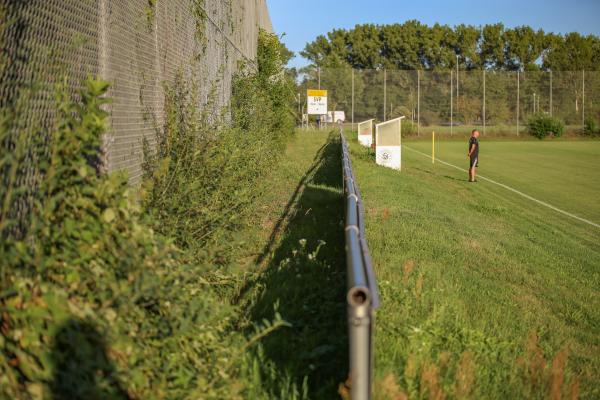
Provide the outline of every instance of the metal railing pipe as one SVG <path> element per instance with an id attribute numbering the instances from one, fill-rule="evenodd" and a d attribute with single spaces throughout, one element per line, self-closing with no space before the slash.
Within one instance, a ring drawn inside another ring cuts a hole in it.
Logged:
<path id="1" fill-rule="evenodd" d="M 349 342 L 349 359 L 350 397 L 354 400 L 370 400 L 372 392 L 374 351 L 373 340 L 375 315 L 374 311 L 379 305 L 379 296 L 375 276 L 365 235 L 364 218 L 364 207 L 360 193 L 354 177 L 347 143 L 340 125 L 340 134 L 342 145 L 342 161 L 345 207 L 345 242 L 347 273 L 347 307 Z"/>

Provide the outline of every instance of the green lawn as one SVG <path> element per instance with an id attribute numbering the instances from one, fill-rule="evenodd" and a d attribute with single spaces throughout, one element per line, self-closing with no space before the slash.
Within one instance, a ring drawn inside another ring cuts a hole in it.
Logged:
<path id="1" fill-rule="evenodd" d="M 480 157 L 478 173 L 510 186 L 531 196 L 574 214 L 600 224 L 600 141 L 488 141 L 480 136 Z M 436 142 L 436 157 L 463 168 L 468 168 L 467 142 L 443 141 Z M 417 142 L 405 141 L 406 146 L 431 155 L 431 142 Z M 406 151 L 404 166 L 410 167 L 414 155 Z M 439 171 L 447 170 L 440 165 Z"/>
<path id="2" fill-rule="evenodd" d="M 382 295 L 382 305 L 377 314 L 376 343 L 377 398 L 439 398 L 443 394 L 449 398 L 547 398 L 557 395 L 570 396 L 579 393 L 582 398 L 600 398 L 600 229 L 565 216 L 488 182 L 466 183 L 466 173 L 432 161 L 418 154 L 404 149 L 402 173 L 376 166 L 367 150 L 359 146 L 353 137 L 351 144 L 355 173 L 363 195 L 367 212 L 367 236 Z M 488 142 L 481 140 L 481 170 L 482 174 L 570 212 L 600 223 L 599 142 Z M 466 143 L 442 142 L 437 147 L 437 157 L 466 168 Z M 406 145 L 429 153 L 430 143 L 406 141 Z"/>

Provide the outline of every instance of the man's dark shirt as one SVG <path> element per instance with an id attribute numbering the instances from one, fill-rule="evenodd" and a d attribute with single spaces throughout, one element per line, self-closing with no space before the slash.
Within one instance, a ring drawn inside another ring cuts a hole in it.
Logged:
<path id="1" fill-rule="evenodd" d="M 476 146 L 471 154 L 471 157 L 474 158 L 478 157 L 479 145 L 478 141 L 476 137 L 472 136 L 469 141 L 469 152 L 471 151 L 471 147 L 474 145 Z"/>

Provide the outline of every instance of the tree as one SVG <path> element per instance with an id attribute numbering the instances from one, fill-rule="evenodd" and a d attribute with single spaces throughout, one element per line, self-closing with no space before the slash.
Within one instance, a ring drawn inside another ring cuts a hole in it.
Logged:
<path id="1" fill-rule="evenodd" d="M 531 71 L 540 69 L 538 62 L 540 61 L 543 52 L 544 40 L 545 35 L 543 30 L 534 31 L 531 27 L 526 26 L 522 26 L 511 29 L 507 29 L 504 34 L 505 46 L 505 68 L 508 70 L 526 70 Z"/>
<path id="2" fill-rule="evenodd" d="M 414 19 L 401 24 L 381 25 L 366 24 L 357 25 L 351 30 L 336 29 L 327 34 L 318 36 L 314 41 L 307 44 L 301 54 L 308 59 L 316 66 L 323 66 L 334 63 L 342 62 L 356 69 L 402 69 L 441 70 L 456 67 L 456 55 L 463 70 L 471 70 L 485 68 L 489 70 L 527 71 L 546 70 L 571 70 L 575 69 L 598 70 L 600 66 L 600 38 L 590 35 L 585 37 L 577 33 L 570 33 L 564 36 L 533 29 L 527 25 L 509 29 L 500 23 L 477 27 L 463 24 L 453 27 L 438 24 L 427 26 Z"/>
<path id="3" fill-rule="evenodd" d="M 559 71 L 562 70 L 566 71 L 595 70 L 599 68 L 594 56 L 598 57 L 598 44 L 599 38 L 591 35 L 585 37 L 577 33 L 570 33 L 565 36 L 553 36 L 549 50 L 544 60 L 543 65 L 547 69 Z"/>
<path id="4" fill-rule="evenodd" d="M 308 59 L 315 65 L 320 66 L 331 51 L 331 47 L 329 42 L 327 38 L 323 35 L 319 35 L 314 41 L 309 43 L 305 46 L 304 50 L 299 53 L 303 56 Z"/>
<path id="5" fill-rule="evenodd" d="M 505 61 L 505 29 L 503 24 L 499 23 L 498 24 L 488 25 L 484 26 L 482 30 L 480 62 L 476 67 L 480 68 L 484 66 L 487 68 L 496 70 L 504 68 L 506 64 Z"/>
<path id="6" fill-rule="evenodd" d="M 455 52 L 459 57 L 459 63 L 463 69 L 472 70 L 470 69 L 480 68 L 481 64 L 481 56 L 478 48 L 481 35 L 480 30 L 472 26 L 462 24 L 456 27 L 455 28 L 456 39 Z"/>
<path id="7" fill-rule="evenodd" d="M 351 49 L 349 62 L 352 67 L 360 69 L 380 69 L 383 65 L 381 29 L 377 26 L 370 23 L 365 25 L 358 25 L 348 33 L 348 38 L 350 49 Z"/>
<path id="8" fill-rule="evenodd" d="M 418 39 L 419 32 L 424 28 L 418 21 L 412 20 L 401 25 L 399 24 L 388 25 L 381 27 L 381 36 L 383 44 L 382 55 L 385 61 L 386 68 L 407 69 L 415 70 L 421 67 L 420 52 L 420 45 Z"/>

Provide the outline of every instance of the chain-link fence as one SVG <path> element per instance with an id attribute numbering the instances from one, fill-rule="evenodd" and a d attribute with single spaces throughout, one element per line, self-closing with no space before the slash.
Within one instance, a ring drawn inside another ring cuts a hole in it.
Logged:
<path id="1" fill-rule="evenodd" d="M 328 106 L 330 110 L 341 110 L 346 112 L 346 122 L 356 123 L 373 118 L 382 121 L 403 115 L 414 124 L 414 132 L 419 134 L 425 130 L 448 134 L 467 132 L 477 126 L 484 134 L 517 135 L 523 132 L 530 117 L 537 113 L 543 113 L 557 117 L 564 121 L 569 131 L 581 131 L 586 119 L 590 118 L 600 123 L 600 72 L 578 71 L 531 71 L 521 72 L 462 70 L 432 71 L 381 70 L 353 70 L 349 68 L 327 69 L 312 68 L 306 72 L 300 85 L 299 92 L 305 94 L 305 89 L 319 87 L 328 90 Z"/>
<path id="2" fill-rule="evenodd" d="M 214 115 L 220 115 L 220 110 L 230 102 L 232 78 L 241 59 L 252 60 L 256 57 L 259 28 L 272 31 L 265 0 L 170 0 L 164 1 L 128 0 L 0 0 L 0 119 L 2 134 L 1 152 L 17 152 L 19 143 L 24 147 L 17 171 L 9 171 L 4 164 L 0 165 L 1 184 L 7 187 L 9 180 L 15 179 L 15 187 L 26 188 L 10 205 L 7 216 L 24 224 L 40 177 L 40 156 L 47 152 L 48 135 L 56 125 L 58 85 L 75 97 L 88 76 L 99 77 L 110 83 L 109 126 L 104 139 L 101 168 L 108 171 L 123 170 L 127 172 L 131 184 L 136 185 L 141 181 L 144 149 L 147 143 L 150 152 L 154 148 L 157 131 L 163 128 L 165 90 L 180 74 L 198 96 L 200 108 L 214 107 Z M 21 232 L 24 227 L 15 227 L 14 232 Z"/>
<path id="3" fill-rule="evenodd" d="M 197 89 L 202 103 L 221 108 L 229 103 L 232 77 L 240 59 L 255 59 L 259 27 L 271 31 L 271 26 L 265 0 L 252 1 L 236 0 L 174 0 L 164 1 L 130 0 L 5 0 L 0 2 L 0 110 L 11 115 L 11 133 L 44 131 L 52 127 L 56 110 L 55 97 L 56 83 L 65 80 L 66 87 L 74 94 L 88 75 L 99 76 L 111 83 L 110 128 L 105 141 L 105 165 L 108 170 L 126 170 L 133 184 L 140 182 L 144 138 L 152 145 L 156 129 L 163 125 L 164 84 L 171 83 L 180 72 Z M 33 162 L 29 171 L 20 174 L 23 181 L 35 182 L 35 166 Z"/>

